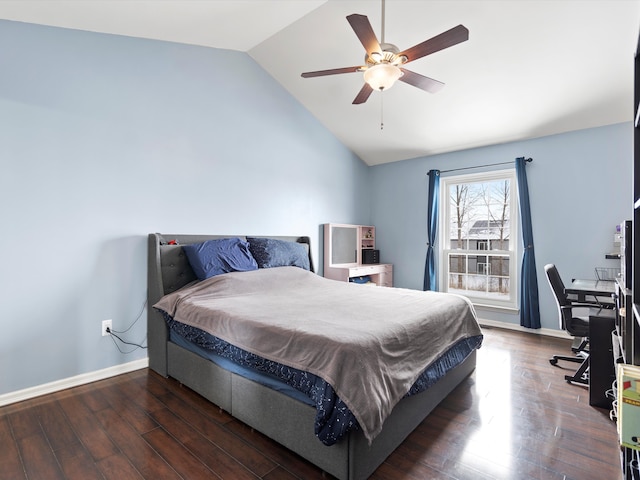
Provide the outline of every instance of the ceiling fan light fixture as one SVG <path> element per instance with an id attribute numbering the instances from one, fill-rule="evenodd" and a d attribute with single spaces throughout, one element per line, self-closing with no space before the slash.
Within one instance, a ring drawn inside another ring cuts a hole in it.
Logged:
<path id="1" fill-rule="evenodd" d="M 396 80 L 398 80 L 403 74 L 399 67 L 388 63 L 379 63 L 381 64 L 374 65 L 368 68 L 364 73 L 364 81 L 368 84 L 375 90 L 380 90 L 378 91 L 386 90 L 392 87 Z"/>

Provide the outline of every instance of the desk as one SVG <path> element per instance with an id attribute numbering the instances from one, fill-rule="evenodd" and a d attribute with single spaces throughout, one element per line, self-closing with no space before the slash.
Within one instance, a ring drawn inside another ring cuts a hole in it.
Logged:
<path id="1" fill-rule="evenodd" d="M 615 318 L 611 310 L 602 310 L 598 316 L 589 316 L 589 405 L 607 409 L 611 409 L 612 403 L 612 399 L 606 396 L 606 392 L 612 388 L 613 381 L 615 380 L 615 359 L 613 354 L 612 337 L 612 333 L 615 329 Z"/>
<path id="2" fill-rule="evenodd" d="M 612 295 L 616 293 L 615 281 L 595 280 L 574 279 L 568 287 L 565 287 L 565 293 L 569 295 L 577 295 L 577 301 L 583 303 L 590 303 L 598 305 L 602 305 L 602 302 L 598 301 L 597 297 L 606 297 L 611 299 Z M 586 302 L 586 296 L 594 296 L 594 302 Z"/>
<path id="3" fill-rule="evenodd" d="M 611 399 L 606 396 L 606 391 L 611 389 L 615 375 L 612 339 L 612 333 L 616 327 L 616 311 L 610 309 L 614 307 L 612 295 L 616 294 L 616 282 L 612 281 L 575 279 L 565 290 L 566 295 L 576 295 L 579 303 L 588 303 L 601 307 L 606 307 L 589 316 L 589 405 L 611 409 Z M 608 302 L 600 302 L 597 297 L 606 297 L 612 300 Z M 585 301 L 587 296 L 591 296 L 594 300 L 589 302 Z"/>

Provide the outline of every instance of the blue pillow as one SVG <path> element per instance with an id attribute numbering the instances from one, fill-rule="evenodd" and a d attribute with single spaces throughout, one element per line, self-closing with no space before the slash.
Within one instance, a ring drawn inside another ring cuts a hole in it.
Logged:
<path id="1" fill-rule="evenodd" d="M 257 238 L 247 237 L 249 244 L 250 251 L 260 268 L 268 268 L 284 266 L 296 266 L 310 271 L 309 253 L 302 243 L 265 238 Z"/>
<path id="2" fill-rule="evenodd" d="M 244 241 L 239 238 L 226 238 L 211 240 L 197 244 L 183 245 L 183 249 L 187 256 L 189 262 L 199 280 L 203 280 L 210 277 L 221 274 L 236 271 L 247 271 L 256 270 L 258 266 L 250 251 L 248 242 Z"/>

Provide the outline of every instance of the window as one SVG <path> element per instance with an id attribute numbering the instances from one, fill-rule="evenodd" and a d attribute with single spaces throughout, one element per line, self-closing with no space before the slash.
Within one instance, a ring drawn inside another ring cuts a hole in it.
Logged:
<path id="1" fill-rule="evenodd" d="M 446 177 L 441 178 L 440 198 L 441 218 L 440 238 L 441 258 L 441 290 L 465 295 L 475 304 L 517 308 L 518 279 L 518 250 L 517 199 L 515 170 L 502 170 L 494 172 Z"/>

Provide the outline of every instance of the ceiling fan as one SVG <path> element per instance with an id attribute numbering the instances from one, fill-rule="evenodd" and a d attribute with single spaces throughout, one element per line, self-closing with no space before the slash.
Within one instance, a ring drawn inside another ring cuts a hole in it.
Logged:
<path id="1" fill-rule="evenodd" d="M 352 103 L 359 104 L 366 102 L 374 89 L 381 91 L 391 88 L 397 79 L 431 93 L 437 92 L 444 86 L 442 82 L 405 69 L 403 65 L 428 55 L 468 40 L 469 34 L 468 29 L 461 24 L 434 37 L 401 52 L 395 45 L 384 42 L 384 32 L 385 6 L 382 0 L 382 28 L 381 42 L 379 42 L 368 19 L 365 15 L 353 14 L 346 17 L 358 38 L 366 50 L 365 65 L 301 73 L 301 77 L 308 78 L 347 73 L 364 72 L 364 85 Z"/>

